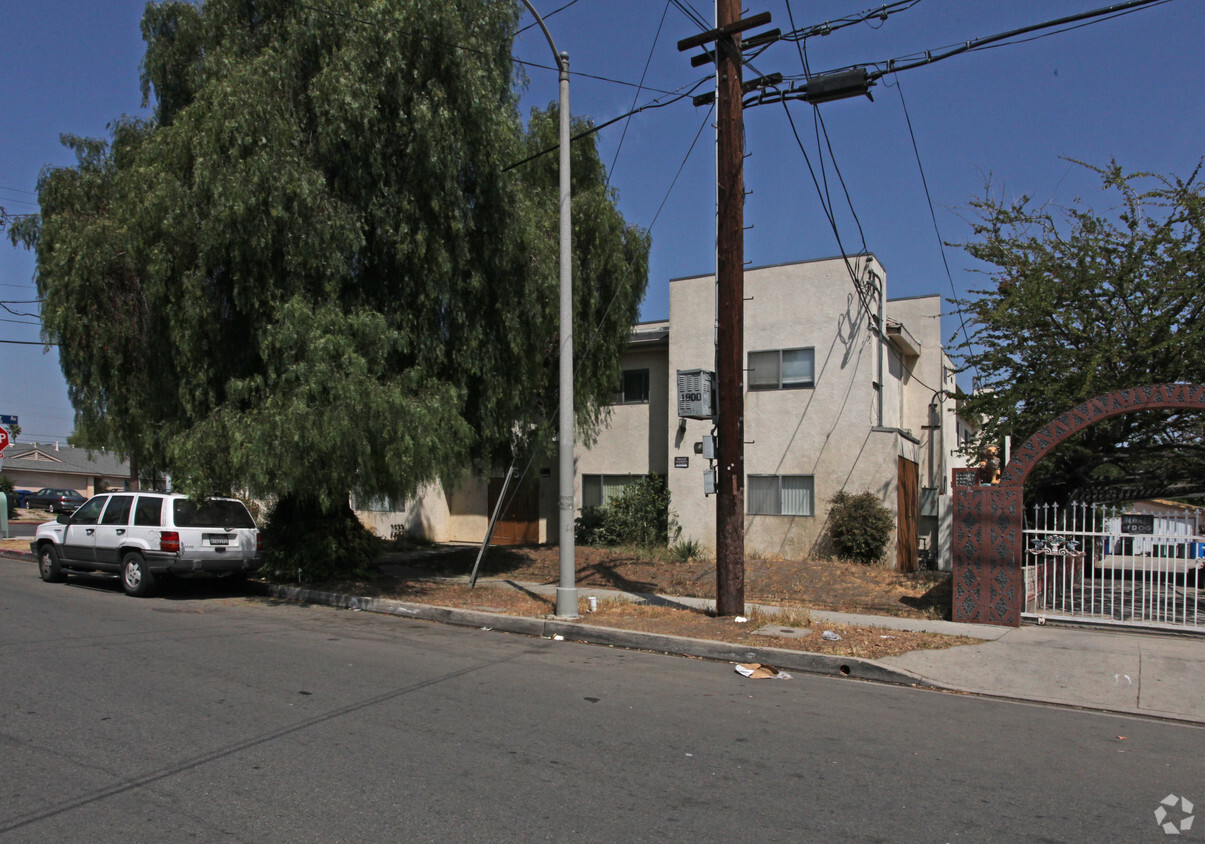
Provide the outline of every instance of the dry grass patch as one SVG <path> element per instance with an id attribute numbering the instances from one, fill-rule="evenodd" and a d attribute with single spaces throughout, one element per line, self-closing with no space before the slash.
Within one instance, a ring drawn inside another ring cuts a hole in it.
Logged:
<path id="1" fill-rule="evenodd" d="M 751 609 L 747 622 L 739 623 L 731 618 L 718 618 L 700 609 L 611 598 L 598 600 L 596 612 L 590 613 L 586 596 L 579 599 L 580 624 L 757 646 L 867 658 L 892 656 L 919 649 L 937 649 L 978 642 L 971 638 L 853 626 L 815 625 L 806 610 L 790 610 L 778 615 Z M 349 594 L 370 595 L 438 606 L 534 617 L 549 616 L 555 612 L 555 598 L 504 585 L 469 587 L 463 584 L 419 580 L 392 584 L 382 591 L 383 584 L 367 582 L 330 585 L 325 588 Z M 759 635 L 753 632 L 767 624 L 813 632 L 801 638 Z M 842 638 L 835 642 L 821 638 L 822 630 L 836 631 Z"/>
<path id="2" fill-rule="evenodd" d="M 745 592 L 747 601 L 857 613 L 885 614 L 926 619 L 949 618 L 952 602 L 949 572 L 920 572 L 904 574 L 885 568 L 825 560 L 784 560 L 775 555 L 764 555 L 760 558 L 750 556 L 745 562 Z M 665 559 L 656 553 L 630 548 L 607 549 L 577 546 L 576 584 L 580 587 L 602 587 L 636 592 L 712 598 L 715 594 L 715 563 L 703 561 L 683 562 Z M 554 546 L 491 547 L 482 566 L 481 577 L 496 577 L 553 585 L 559 581 L 559 550 Z M 424 559 L 407 558 L 404 565 L 438 575 L 467 575 L 476 559 L 477 549 L 465 548 L 433 554 Z"/>

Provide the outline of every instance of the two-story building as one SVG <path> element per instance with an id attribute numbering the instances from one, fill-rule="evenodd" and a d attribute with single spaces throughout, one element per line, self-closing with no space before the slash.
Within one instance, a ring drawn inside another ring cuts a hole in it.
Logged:
<path id="1" fill-rule="evenodd" d="M 954 369 L 943 349 L 940 295 L 889 300 L 884 270 L 871 255 L 750 268 L 745 273 L 744 335 L 746 368 L 744 397 L 746 553 L 786 558 L 823 554 L 828 502 L 837 491 L 874 493 L 895 515 L 898 527 L 888 557 L 901 571 L 916 568 L 921 548 L 949 568 L 950 470 L 967 465 L 959 455 Z M 682 537 L 715 552 L 715 499 L 705 494 L 703 473 L 710 463 L 699 452 L 704 437 L 713 433 L 713 420 L 678 416 L 677 372 L 714 369 L 716 316 L 715 277 L 707 275 L 670 280 L 670 319 L 634 326 L 607 423 L 593 442 L 576 449 L 576 506 L 603 505 L 635 478 L 652 473 L 666 474 Z M 482 541 L 505 471 L 490 479 L 466 477 L 450 488 L 436 485 L 402 511 L 360 512 L 365 521 L 386 537 L 398 526 L 438 541 Z M 524 471 L 494 541 L 547 541 L 556 535 L 556 479 L 545 464 Z"/>

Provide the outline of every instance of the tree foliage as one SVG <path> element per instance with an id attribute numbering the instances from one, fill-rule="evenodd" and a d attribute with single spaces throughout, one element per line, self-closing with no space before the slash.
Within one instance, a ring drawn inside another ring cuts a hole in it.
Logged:
<path id="1" fill-rule="evenodd" d="M 1186 179 L 1125 172 L 1114 162 L 1108 168 L 1095 168 L 1106 196 L 1117 204 L 1105 213 L 1094 212 L 1079 202 L 1067 209 L 1034 206 L 1027 196 L 1010 203 L 989 195 L 975 204 L 974 240 L 962 248 L 988 265 L 989 284 L 958 303 L 973 331 L 960 347 L 963 366 L 975 372 L 978 391 L 966 401 L 966 409 L 983 420 L 980 446 L 999 443 L 1008 434 L 1016 448 L 1057 415 L 1089 399 L 1114 390 L 1161 382 L 1205 383 L 1205 244 L 1202 188 L 1196 170 Z M 1192 413 L 1143 412 L 1099 422 L 1063 445 L 1037 467 L 1030 479 L 1031 492 L 1055 500 L 1075 495 L 1101 495 L 1111 485 L 1156 481 L 1169 490 L 1199 484 L 1205 465 L 1201 417 Z"/>
<path id="2" fill-rule="evenodd" d="M 76 154 L 76 166 L 44 171 L 39 182 L 40 218 L 18 222 L 12 237 L 35 250 L 46 338 L 57 342 L 81 436 L 129 454 L 137 467 L 169 471 L 181 489 L 203 492 L 237 489 L 309 501 L 297 511 L 341 513 L 348 496 L 406 498 L 427 481 L 524 449 L 554 429 L 557 345 L 557 214 L 555 154 L 508 170 L 555 132 L 555 111 L 534 112 L 526 129 L 519 118 L 510 49 L 517 18 L 515 3 L 486 0 L 329 0 L 319 8 L 282 0 L 173 0 L 148 4 L 144 17 L 143 91 L 154 118 L 114 122 L 109 140 L 63 137 Z M 648 237 L 619 215 L 591 137 L 573 145 L 578 420 L 587 434 L 618 374 L 618 360 L 647 282 Z"/>

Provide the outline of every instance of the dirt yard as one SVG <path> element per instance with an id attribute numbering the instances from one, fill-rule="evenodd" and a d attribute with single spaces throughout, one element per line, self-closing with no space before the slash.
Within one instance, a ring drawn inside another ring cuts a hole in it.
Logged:
<path id="1" fill-rule="evenodd" d="M 744 623 L 683 606 L 668 607 L 609 600 L 599 601 L 597 613 L 590 613 L 584 596 L 579 602 L 582 623 L 745 644 L 872 658 L 927 648 L 941 648 L 974 642 L 968 638 L 887 629 L 814 623 L 809 609 L 941 619 L 950 613 L 949 575 L 941 573 L 902 575 L 883 569 L 831 562 L 746 560 L 746 602 L 771 604 L 787 610 L 776 617 L 751 609 Z M 555 547 L 491 548 L 482 564 L 477 588 L 471 589 L 462 581 L 471 571 L 478 550 L 474 548 L 438 549 L 387 554 L 382 561 L 380 576 L 366 582 L 332 585 L 333 589 L 451 607 L 536 616 L 553 614 L 556 600 L 504 582 L 555 585 L 559 579 L 559 550 Z M 634 551 L 578 547 L 576 585 L 665 595 L 714 598 L 715 562 L 684 563 L 654 559 Z M 768 625 L 789 629 L 791 636 L 773 636 L 754 632 Z M 838 634 L 838 641 L 821 638 L 825 630 Z"/>
<path id="2" fill-rule="evenodd" d="M 949 619 L 952 599 L 949 573 L 936 572 L 901 574 L 882 568 L 828 561 L 773 561 L 749 558 L 745 563 L 746 601 L 786 606 L 931 619 Z M 577 548 L 577 585 L 696 597 L 715 597 L 715 562 L 707 561 L 683 563 L 656 559 L 627 549 Z M 554 585 L 559 579 L 559 550 L 552 545 L 511 548 L 491 548 L 484 559 L 479 577 L 498 577 Z M 470 574 L 478 549 L 469 547 L 425 555 L 417 552 L 386 554 L 384 562 L 399 563 L 438 575 L 453 576 Z"/>

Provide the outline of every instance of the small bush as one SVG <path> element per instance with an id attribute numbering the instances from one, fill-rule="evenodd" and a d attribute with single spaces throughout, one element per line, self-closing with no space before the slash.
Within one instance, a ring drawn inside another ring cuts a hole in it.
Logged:
<path id="1" fill-rule="evenodd" d="M 347 505 L 332 511 L 323 510 L 315 501 L 286 496 L 276 503 L 263 530 L 265 562 L 262 572 L 271 579 L 311 583 L 344 578 L 362 578 L 372 573 L 372 564 L 381 553 L 382 541 L 365 528 Z"/>
<path id="2" fill-rule="evenodd" d="M 691 539 L 677 542 L 670 547 L 671 558 L 675 561 L 681 563 L 688 563 L 699 558 L 701 554 L 701 548 L 700 543 L 696 540 Z"/>
<path id="3" fill-rule="evenodd" d="M 640 547 L 666 546 L 670 541 L 671 526 L 676 534 L 676 523 L 670 511 L 670 493 L 664 475 L 651 474 L 629 485 L 605 506 L 583 508 L 581 515 L 575 521 L 575 538 L 580 544 L 602 546 L 629 545 Z"/>
<path id="4" fill-rule="evenodd" d="M 868 565 L 876 564 L 881 560 L 895 528 L 894 518 L 891 512 L 875 495 L 868 491 L 854 495 L 841 491 L 831 498 L 827 532 L 830 544 L 838 559 Z"/>
<path id="5" fill-rule="evenodd" d="M 606 546 L 614 544 L 608 531 L 607 509 L 603 507 L 583 507 L 580 514 L 575 520 L 575 542 L 582 545 L 593 546 Z"/>

